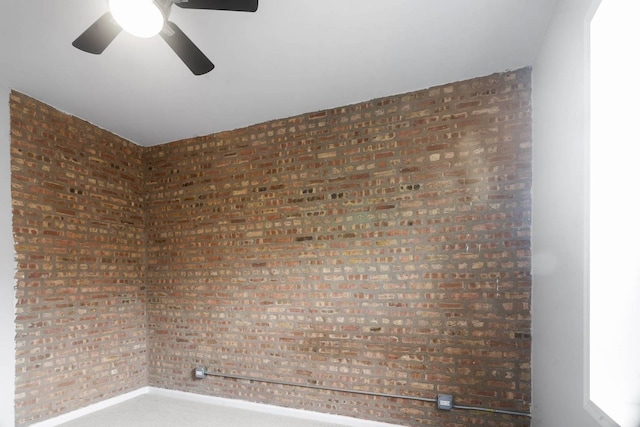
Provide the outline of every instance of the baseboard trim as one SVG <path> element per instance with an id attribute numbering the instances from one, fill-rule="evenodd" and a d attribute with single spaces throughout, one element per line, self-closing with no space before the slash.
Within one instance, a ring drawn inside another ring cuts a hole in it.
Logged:
<path id="1" fill-rule="evenodd" d="M 93 404 L 87 406 L 83 408 L 42 421 L 31 425 L 31 427 L 55 427 L 62 424 L 110 407 L 148 393 L 150 392 L 150 387 L 142 387 L 142 388 Z"/>
<path id="2" fill-rule="evenodd" d="M 290 408 L 235 399 L 217 397 L 179 391 L 150 387 L 148 393 L 178 399 L 182 399 L 201 403 L 254 411 L 269 414 L 335 424 L 347 427 L 401 427 L 403 426 L 380 422 L 365 420 L 344 416 L 299 409 Z"/>
<path id="3" fill-rule="evenodd" d="M 194 393 L 151 387 L 144 387 L 88 406 L 38 423 L 32 424 L 31 427 L 56 427 L 65 423 L 124 402 L 143 395 L 148 394 L 191 401 L 201 403 L 254 411 L 270 414 L 310 420 L 335 424 L 347 427 L 403 427 L 398 425 L 380 422 L 364 420 L 350 417 L 305 410 L 252 402 L 242 400 L 203 395 Z"/>

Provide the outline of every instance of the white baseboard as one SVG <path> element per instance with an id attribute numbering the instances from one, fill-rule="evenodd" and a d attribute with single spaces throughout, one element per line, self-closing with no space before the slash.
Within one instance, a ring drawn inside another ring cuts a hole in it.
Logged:
<path id="1" fill-rule="evenodd" d="M 355 418 L 306 410 L 290 408 L 235 399 L 217 397 L 179 391 L 149 387 L 149 393 L 162 396 L 208 404 L 260 412 L 270 414 L 336 424 L 347 427 L 403 427 L 398 425 L 373 421 L 363 420 Z"/>
<path id="2" fill-rule="evenodd" d="M 40 422 L 31 425 L 31 427 L 55 427 L 67 422 L 74 420 L 81 417 L 110 407 L 142 395 L 148 394 L 150 391 L 149 387 L 142 387 L 142 388 L 93 404 L 87 406 L 83 408 Z"/>
<path id="3" fill-rule="evenodd" d="M 32 425 L 32 427 L 55 427 L 65 423 L 126 401 L 139 396 L 147 394 L 155 395 L 201 403 L 254 411 L 270 414 L 336 424 L 348 427 L 402 427 L 397 425 L 373 421 L 361 420 L 356 418 L 283 407 L 240 400 L 202 395 L 193 393 L 150 387 L 144 387 L 139 389 L 56 417 Z"/>

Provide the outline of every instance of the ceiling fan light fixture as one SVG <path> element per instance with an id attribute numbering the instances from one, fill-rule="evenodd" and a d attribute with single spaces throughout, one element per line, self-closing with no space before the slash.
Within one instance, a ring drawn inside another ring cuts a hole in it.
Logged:
<path id="1" fill-rule="evenodd" d="M 151 37 L 156 35 L 162 30 L 165 19 L 162 11 L 158 5 L 152 0 L 110 0 L 109 5 L 111 13 L 116 22 L 126 31 L 135 36 L 143 38 Z"/>
<path id="2" fill-rule="evenodd" d="M 72 42 L 73 46 L 88 53 L 101 54 L 123 29 L 132 34 L 139 37 L 152 37 L 158 33 L 185 65 L 196 75 L 202 75 L 212 70 L 215 66 L 207 57 L 176 24 L 169 20 L 171 8 L 174 4 L 179 7 L 189 9 L 234 11 L 243 12 L 255 12 L 258 7 L 258 0 L 109 0 L 110 11 L 106 12 Z"/>

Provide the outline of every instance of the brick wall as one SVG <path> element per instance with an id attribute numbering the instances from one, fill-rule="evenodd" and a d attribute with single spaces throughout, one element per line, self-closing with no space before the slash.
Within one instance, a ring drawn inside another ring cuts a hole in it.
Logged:
<path id="1" fill-rule="evenodd" d="M 461 410 L 441 413 L 432 403 L 358 395 L 211 377 L 194 381 L 192 369 L 201 364 L 215 372 L 344 389 L 432 398 L 438 393 L 453 393 L 458 404 L 528 412 L 530 403 L 530 222 L 531 142 L 530 69 L 523 69 L 344 107 L 269 122 L 242 129 L 144 149 L 16 92 L 11 97 L 14 228 L 18 261 L 16 424 L 28 424 L 146 385 L 269 403 L 410 425 L 465 426 L 529 426 L 529 419 Z"/>
<path id="2" fill-rule="evenodd" d="M 11 133 L 13 224 L 17 262 L 17 296 L 16 425 L 26 425 L 147 385 L 144 202 L 142 168 L 143 149 L 76 118 L 67 115 L 17 92 L 13 92 L 10 99 L 11 115 Z"/>
<path id="3" fill-rule="evenodd" d="M 530 69 L 523 69 L 344 107 L 269 122 L 242 129 L 149 148 L 145 153 L 148 245 L 149 381 L 154 386 L 237 398 L 410 425 L 466 426 L 470 425 L 529 426 L 529 419 L 466 411 L 438 412 L 431 403 L 330 392 L 213 377 L 194 382 L 191 372 L 196 365 L 205 365 L 213 372 L 364 391 L 428 397 L 441 393 L 454 394 L 458 404 L 528 412 L 530 401 L 530 224 L 531 140 Z"/>

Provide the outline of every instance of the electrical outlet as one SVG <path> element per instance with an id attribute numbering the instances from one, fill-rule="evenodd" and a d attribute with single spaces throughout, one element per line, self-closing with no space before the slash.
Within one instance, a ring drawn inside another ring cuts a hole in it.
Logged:
<path id="1" fill-rule="evenodd" d="M 204 379 L 206 376 L 206 368 L 202 367 L 196 367 L 195 370 L 195 378 L 198 379 Z"/>
<path id="2" fill-rule="evenodd" d="M 451 410 L 453 407 L 453 395 L 439 394 L 437 397 L 437 405 L 438 409 L 445 410 Z"/>

